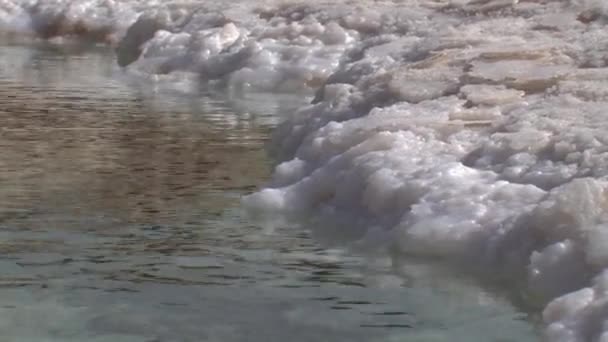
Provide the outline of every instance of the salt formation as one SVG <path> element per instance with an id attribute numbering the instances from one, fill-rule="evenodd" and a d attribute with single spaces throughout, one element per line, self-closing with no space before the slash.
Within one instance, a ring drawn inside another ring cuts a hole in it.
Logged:
<path id="1" fill-rule="evenodd" d="M 0 0 L 0 27 L 3 31 L 51 39 L 82 38 L 115 46 L 119 64 L 136 77 L 177 80 L 187 74 L 222 87 L 268 91 L 295 91 L 315 94 L 312 102 L 291 115 L 275 131 L 271 153 L 280 162 L 268 187 L 243 199 L 254 213 L 278 215 L 350 237 L 381 244 L 401 259 L 411 255 L 444 259 L 461 269 L 502 281 L 522 291 L 531 305 L 544 306 L 545 338 L 549 341 L 608 341 L 608 112 L 608 29 L 608 6 L 601 1 L 573 0 L 417 0 L 386 2 L 367 1 L 327 3 L 192 2 L 85 0 Z"/>

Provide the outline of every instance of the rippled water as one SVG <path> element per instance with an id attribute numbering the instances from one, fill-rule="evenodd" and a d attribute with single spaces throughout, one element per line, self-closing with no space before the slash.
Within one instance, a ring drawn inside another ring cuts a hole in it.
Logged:
<path id="1" fill-rule="evenodd" d="M 294 98 L 270 96 L 235 97 L 203 89 L 195 94 L 163 91 L 127 79 L 115 65 L 110 51 L 78 47 L 26 46 L 3 45 L 0 61 L 0 150 L 0 329 L 3 341 L 284 341 L 523 341 L 536 339 L 530 318 L 463 279 L 449 277 L 413 262 L 400 268 L 399 275 L 387 260 L 322 246 L 304 231 L 288 227 L 269 227 L 249 221 L 239 210 L 239 197 L 261 185 L 268 177 L 270 164 L 262 147 L 279 115 L 298 104 Z"/>

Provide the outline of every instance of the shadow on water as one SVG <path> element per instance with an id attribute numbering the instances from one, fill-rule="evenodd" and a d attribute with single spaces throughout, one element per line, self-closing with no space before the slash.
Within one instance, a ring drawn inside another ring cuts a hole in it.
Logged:
<path id="1" fill-rule="evenodd" d="M 0 328 L 6 341 L 278 341 L 288 339 L 295 341 L 469 341 L 473 338 L 486 341 L 534 341 L 534 333 L 515 311 L 476 291 L 453 288 L 453 293 L 441 294 L 431 288 L 415 288 L 391 273 L 389 265 L 320 247 L 308 233 L 280 227 L 272 231 L 247 221 L 238 208 L 239 196 L 261 185 L 269 177 L 270 165 L 263 148 L 280 113 L 290 111 L 302 101 L 290 96 L 234 97 L 208 89 L 192 93 L 161 93 L 140 81 L 124 81 L 124 72 L 115 66 L 111 52 L 92 47 L 67 49 L 46 45 L 26 47 L 12 44 L 4 47 L 0 66 L 0 151 Z"/>

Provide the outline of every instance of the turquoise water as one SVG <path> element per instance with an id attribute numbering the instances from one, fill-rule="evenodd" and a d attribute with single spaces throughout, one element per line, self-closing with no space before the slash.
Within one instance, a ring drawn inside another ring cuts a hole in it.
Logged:
<path id="1" fill-rule="evenodd" d="M 249 220 L 239 208 L 239 198 L 266 182 L 271 164 L 263 148 L 274 125 L 303 99 L 291 96 L 229 94 L 209 89 L 176 89 L 131 78 L 116 67 L 111 52 L 97 48 L 7 45 L 3 46 L 0 61 L 0 119 L 3 123 L 0 133 L 0 329 L 4 341 L 317 341 L 532 341 L 538 339 L 530 317 L 510 306 L 504 298 L 417 261 L 406 261 L 396 269 L 384 256 L 361 255 L 338 246 L 327 246 L 303 230 L 287 226 L 269 226 Z"/>

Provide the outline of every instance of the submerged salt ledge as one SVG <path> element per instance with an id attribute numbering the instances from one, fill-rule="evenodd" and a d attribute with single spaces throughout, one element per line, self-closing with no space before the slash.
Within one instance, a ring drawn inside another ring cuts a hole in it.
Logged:
<path id="1" fill-rule="evenodd" d="M 197 2 L 69 0 L 39 1 L 0 0 L 0 29 L 58 40 L 76 36 L 116 46 L 119 62 L 130 73 L 145 78 L 175 82 L 195 78 L 229 88 L 277 91 L 318 91 L 311 104 L 300 109 L 277 128 L 271 148 L 279 163 L 268 187 L 243 199 L 252 211 L 314 222 L 315 229 L 332 231 L 404 254 L 443 258 L 473 272 L 491 276 L 523 291 L 532 305 L 543 305 L 546 341 L 608 341 L 607 275 L 608 269 L 608 154 L 607 77 L 608 7 L 601 1 L 486 0 L 378 2 L 293 4 Z"/>

